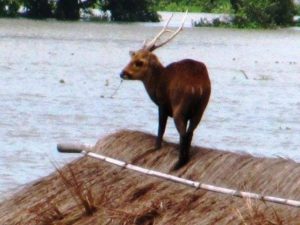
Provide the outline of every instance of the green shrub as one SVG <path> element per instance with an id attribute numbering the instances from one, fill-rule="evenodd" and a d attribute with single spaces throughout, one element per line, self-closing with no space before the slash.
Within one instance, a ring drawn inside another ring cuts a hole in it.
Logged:
<path id="1" fill-rule="evenodd" d="M 18 15 L 18 11 L 20 7 L 20 1 L 16 0 L 0 0 L 0 17 L 14 17 Z"/>
<path id="2" fill-rule="evenodd" d="M 230 9 L 230 5 L 229 0 L 156 0 L 156 6 L 157 10 L 166 11 L 183 12 L 187 10 L 190 12 L 202 12 L 225 13 L 229 13 L 231 8 Z"/>
<path id="3" fill-rule="evenodd" d="M 56 0 L 55 15 L 56 18 L 62 20 L 78 20 L 80 17 L 80 11 L 81 9 L 86 13 L 88 14 L 90 8 L 96 8 L 100 6 L 98 5 L 99 1 L 97 0 L 87 0 L 83 1 L 73 0 Z"/>
<path id="4" fill-rule="evenodd" d="M 160 10 L 164 11 L 177 12 L 181 12 L 186 10 L 186 6 L 179 4 L 175 2 L 172 2 L 168 4 L 162 4 L 157 7 Z"/>
<path id="5" fill-rule="evenodd" d="M 80 17 L 80 8 L 78 0 L 58 0 L 57 3 L 56 8 L 55 15 L 57 19 L 66 20 L 78 20 Z"/>
<path id="6" fill-rule="evenodd" d="M 300 5 L 296 5 L 296 14 L 299 15 L 300 15 Z"/>
<path id="7" fill-rule="evenodd" d="M 277 25 L 284 25 L 282 26 L 293 24 L 293 18 L 296 14 L 297 12 L 296 7 L 293 2 L 293 0 L 277 0 L 277 1 L 276 5 L 271 9 L 274 11 L 270 12 L 274 15 L 274 20 Z"/>
<path id="8" fill-rule="evenodd" d="M 292 0 L 245 0 L 240 2 L 241 3 L 239 8 L 236 13 L 234 18 L 233 23 L 239 27 L 261 27 L 265 28 L 277 26 L 285 26 L 293 24 L 293 17 L 296 12 L 295 7 Z"/>
<path id="9" fill-rule="evenodd" d="M 48 18 L 53 17 L 53 6 L 49 0 L 24 0 L 24 5 L 26 9 L 25 16 L 32 18 L 42 19 L 43 18 Z"/>
<path id="10" fill-rule="evenodd" d="M 105 11 L 109 10 L 111 13 L 111 19 L 114 21 L 143 21 L 141 22 L 150 21 L 155 22 L 159 21 L 159 17 L 154 8 L 154 1 L 152 0 L 138 0 L 140 1 L 132 0 L 106 0 L 102 1 L 102 9 Z"/>

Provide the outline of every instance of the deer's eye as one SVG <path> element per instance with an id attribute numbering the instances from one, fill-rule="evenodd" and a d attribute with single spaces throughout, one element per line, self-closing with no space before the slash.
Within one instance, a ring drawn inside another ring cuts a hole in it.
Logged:
<path id="1" fill-rule="evenodd" d="M 135 66 L 138 67 L 142 67 L 144 64 L 144 62 L 140 60 L 139 60 L 135 62 Z"/>

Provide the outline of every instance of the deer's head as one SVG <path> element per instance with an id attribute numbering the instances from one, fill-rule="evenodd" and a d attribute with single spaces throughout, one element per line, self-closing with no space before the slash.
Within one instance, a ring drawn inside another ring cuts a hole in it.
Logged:
<path id="1" fill-rule="evenodd" d="M 163 28 L 151 41 L 147 42 L 145 41 L 142 48 L 139 50 L 134 52 L 130 52 L 131 59 L 127 66 L 123 69 L 120 75 L 121 79 L 138 80 L 143 80 L 150 74 L 152 74 L 153 70 L 157 68 L 162 66 L 156 55 L 152 53 L 157 48 L 161 47 L 173 39 L 182 29 L 186 18 L 187 12 L 184 17 L 181 24 L 178 29 L 174 31 L 167 28 L 171 20 L 173 15 L 169 18 L 166 24 Z M 159 41 L 161 37 L 166 34 L 171 34 L 163 41 Z"/>

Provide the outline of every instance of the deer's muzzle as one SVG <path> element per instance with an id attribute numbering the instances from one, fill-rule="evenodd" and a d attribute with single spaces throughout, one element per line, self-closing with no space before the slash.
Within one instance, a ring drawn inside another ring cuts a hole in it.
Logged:
<path id="1" fill-rule="evenodd" d="M 130 77 L 129 73 L 125 72 L 127 71 L 122 71 L 120 75 L 121 78 L 124 79 L 130 79 Z"/>

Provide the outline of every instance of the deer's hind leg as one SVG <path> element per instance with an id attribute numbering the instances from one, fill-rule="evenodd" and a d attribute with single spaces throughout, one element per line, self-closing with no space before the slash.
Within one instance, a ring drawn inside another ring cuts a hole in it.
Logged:
<path id="1" fill-rule="evenodd" d="M 174 116 L 174 119 L 176 127 L 180 135 L 180 152 L 179 159 L 175 166 L 174 167 L 175 170 L 178 169 L 188 163 L 190 156 L 190 149 L 194 131 L 197 127 L 201 120 L 209 99 L 209 95 L 206 96 L 202 97 L 201 98 L 199 102 L 198 100 L 196 105 L 194 101 L 193 104 L 189 106 L 191 107 L 197 105 L 200 107 L 195 109 L 194 110 L 193 112 L 188 119 L 185 115 L 187 113 L 183 112 L 179 112 L 179 109 L 177 112 Z M 189 124 L 187 128 L 187 123 L 189 120 Z"/>
<path id="2" fill-rule="evenodd" d="M 187 125 L 187 119 L 181 114 L 176 114 L 178 115 L 174 115 L 174 119 L 175 125 L 179 133 L 180 137 L 180 147 L 179 158 L 177 162 L 174 166 L 173 169 L 176 170 L 180 168 L 186 164 L 188 162 L 189 158 L 189 137 L 188 137 L 186 129 Z"/>
<path id="3" fill-rule="evenodd" d="M 189 123 L 186 134 L 187 137 L 186 142 L 187 142 L 186 144 L 188 147 L 188 155 L 189 153 L 189 152 L 193 136 L 194 131 L 197 127 L 199 124 L 201 120 L 206 107 L 208 102 L 208 98 L 205 98 L 204 101 L 200 102 L 201 103 L 199 108 L 194 113 L 189 121 Z"/>

